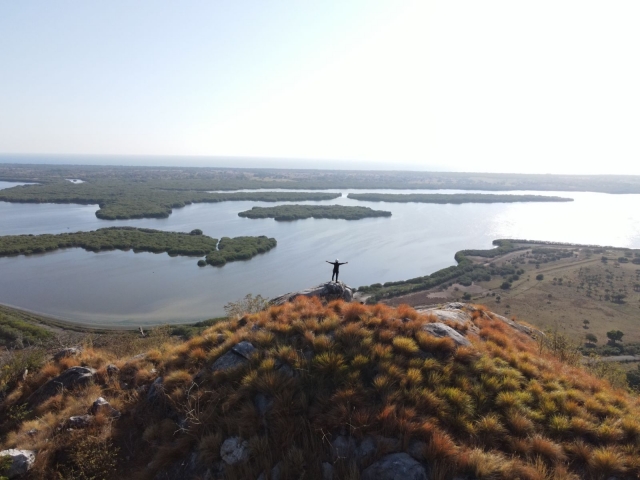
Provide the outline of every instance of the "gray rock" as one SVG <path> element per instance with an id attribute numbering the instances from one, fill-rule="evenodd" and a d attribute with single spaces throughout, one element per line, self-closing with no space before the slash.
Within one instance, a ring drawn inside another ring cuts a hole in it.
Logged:
<path id="1" fill-rule="evenodd" d="M 341 299 L 349 302 L 353 300 L 353 288 L 341 282 L 328 282 L 304 290 L 288 293 L 275 298 L 269 302 L 273 305 L 280 305 L 292 301 L 298 296 L 317 297 L 323 300 L 331 301 L 332 300 Z"/>
<path id="2" fill-rule="evenodd" d="M 247 441 L 239 437 L 230 437 L 223 442 L 220 449 L 220 456 L 225 463 L 229 465 L 234 465 L 246 461 L 249 457 L 249 445 Z"/>
<path id="3" fill-rule="evenodd" d="M 242 341 L 232 347 L 232 351 L 248 360 L 256 349 L 250 342 L 246 341 Z"/>
<path id="4" fill-rule="evenodd" d="M 343 435 L 339 435 L 331 442 L 332 450 L 332 458 L 334 462 L 340 459 L 348 458 L 352 457 L 355 453 L 356 449 L 356 440 L 352 437 Z"/>
<path id="5" fill-rule="evenodd" d="M 32 467 L 35 461 L 35 452 L 30 450 L 9 449 L 7 450 L 0 451 L 0 457 L 11 457 L 11 463 L 8 469 L 3 474 L 10 479 L 16 478 L 25 475 Z"/>
<path id="6" fill-rule="evenodd" d="M 92 381 L 96 373 L 96 370 L 88 367 L 75 366 L 68 369 L 58 376 L 48 381 L 35 391 L 27 400 L 28 405 L 32 407 L 40 403 L 64 390 L 71 390 L 77 387 L 86 385 Z"/>
<path id="7" fill-rule="evenodd" d="M 79 416 L 73 416 L 68 419 L 66 423 L 66 428 L 75 428 L 73 429 L 85 428 L 89 426 L 93 423 L 94 419 L 93 415 L 83 415 Z"/>
<path id="8" fill-rule="evenodd" d="M 119 369 L 116 365 L 112 364 L 108 364 L 110 365 L 107 365 L 106 370 L 107 374 L 111 376 L 116 375 L 119 373 Z"/>
<path id="9" fill-rule="evenodd" d="M 372 458 L 375 453 L 377 449 L 376 443 L 373 437 L 369 436 L 363 438 L 357 448 L 355 454 L 358 460 L 363 461 Z"/>
<path id="10" fill-rule="evenodd" d="M 159 399 L 161 395 L 164 391 L 163 384 L 163 378 L 158 376 L 151 385 L 147 393 L 147 402 L 153 403 Z"/>
<path id="11" fill-rule="evenodd" d="M 440 322 L 425 324 L 422 328 L 423 330 L 432 335 L 439 338 L 450 338 L 454 341 L 457 346 L 471 346 L 471 342 L 466 338 L 458 332 L 452 328 Z"/>
<path id="12" fill-rule="evenodd" d="M 334 468 L 331 464 L 327 462 L 323 462 L 322 465 L 322 480 L 333 480 L 334 478 L 335 473 L 334 472 Z"/>
<path id="13" fill-rule="evenodd" d="M 54 361 L 57 361 L 63 358 L 69 357 L 76 356 L 81 353 L 83 349 L 80 347 L 70 347 L 61 350 L 56 353 L 53 357 Z"/>
<path id="14" fill-rule="evenodd" d="M 428 480 L 427 474 L 425 468 L 418 462 L 406 453 L 395 453 L 386 456 L 374 463 L 363 471 L 361 476 L 361 480 Z"/>
<path id="15" fill-rule="evenodd" d="M 251 355 L 256 349 L 250 342 L 244 341 L 234 346 L 227 352 L 215 361 L 211 367 L 213 371 L 224 371 L 238 367 L 247 364 Z"/>
<path id="16" fill-rule="evenodd" d="M 120 412 L 111 406 L 109 402 L 102 397 L 97 398 L 89 409 L 89 413 L 93 415 L 100 413 L 112 418 L 117 418 L 121 416 Z"/>
<path id="17" fill-rule="evenodd" d="M 453 304 L 449 304 L 442 307 L 436 308 L 419 309 L 418 312 L 422 314 L 426 314 L 435 316 L 441 322 L 449 321 L 464 325 L 471 321 L 471 315 L 463 310 L 455 308 L 447 308 Z"/>

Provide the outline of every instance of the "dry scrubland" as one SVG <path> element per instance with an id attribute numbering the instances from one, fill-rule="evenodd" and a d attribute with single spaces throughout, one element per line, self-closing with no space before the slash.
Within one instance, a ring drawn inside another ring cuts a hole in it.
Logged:
<path id="1" fill-rule="evenodd" d="M 280 462 L 282 479 L 321 478 L 321 461 L 331 461 L 338 479 L 358 479 L 362 469 L 391 450 L 412 448 L 434 479 L 450 479 L 462 473 L 478 479 L 577 479 L 637 478 L 640 474 L 640 401 L 576 365 L 577 357 L 557 348 L 553 351 L 500 321 L 482 307 L 470 307 L 471 323 L 448 323 L 473 343 L 459 347 L 449 338 L 438 338 L 425 333 L 423 326 L 436 320 L 407 307 L 367 306 L 336 301 L 324 306 L 319 300 L 300 297 L 291 303 L 239 318 L 221 321 L 187 341 L 175 342 L 160 334 L 101 348 L 87 344 L 81 353 L 56 360 L 39 358 L 32 350 L 17 354 L 2 368 L 0 447 L 37 450 L 33 478 L 169 478 L 155 475 L 192 460 L 213 470 L 219 464 L 221 443 L 232 435 L 246 439 L 250 454 L 246 461 L 225 468 L 224 479 L 254 479 Z M 42 401 L 27 400 L 44 383 L 75 365 L 96 368 L 94 380 L 81 388 L 59 391 Z M 350 458 L 332 458 L 332 445 L 338 435 L 358 441 L 367 437 L 387 439 L 357 466 Z M 100 395 L 123 415 L 115 420 L 104 410 L 85 428 L 70 429 L 65 423 L 71 416 L 84 414 Z M 251 342 L 256 350 L 233 369 L 212 371 L 213 364 L 241 341 Z"/>
<path id="2" fill-rule="evenodd" d="M 632 263 L 638 260 L 637 251 L 611 248 L 558 245 L 535 245 L 525 250 L 512 252 L 494 259 L 470 257 L 476 263 L 499 266 L 513 266 L 524 271 L 514 280 L 511 275 L 493 277 L 491 281 L 476 281 L 469 288 L 452 282 L 427 291 L 392 299 L 386 302 L 393 305 L 405 303 L 415 306 L 426 303 L 436 303 L 454 299 L 465 300 L 465 292 L 469 294 L 466 299 L 484 304 L 493 311 L 511 317 L 522 318 L 543 330 L 560 330 L 578 343 L 585 343 L 585 336 L 589 333 L 595 334 L 598 339 L 597 345 L 604 345 L 608 341 L 606 333 L 612 329 L 624 331 L 623 344 L 640 343 L 640 264 Z M 504 282 L 511 283 L 508 289 L 501 288 Z M 543 280 L 535 279 L 542 273 Z M 603 264 L 602 257 L 609 259 Z"/>
<path id="3" fill-rule="evenodd" d="M 622 250 L 606 249 L 604 253 L 596 254 L 576 249 L 573 257 L 542 264 L 537 270 L 534 264 L 519 264 L 526 270 L 507 292 L 500 288 L 502 281 L 497 280 L 484 286 L 501 296 L 499 304 L 494 297 L 483 297 L 482 302 L 495 311 L 524 318 L 540 328 L 549 329 L 559 328 L 575 339 L 583 341 L 587 333 L 596 334 L 599 345 L 607 342 L 606 332 L 614 329 L 624 331 L 623 343 L 640 343 L 640 266 L 632 263 L 620 263 L 613 259 L 625 258 Z M 518 256 L 514 260 L 529 260 L 525 253 L 525 257 Z M 618 300 L 613 296 L 620 293 L 626 296 Z M 603 255 L 611 259 L 605 264 L 601 259 Z M 544 276 L 543 281 L 535 280 L 540 273 Z M 584 320 L 590 321 L 585 328 Z"/>

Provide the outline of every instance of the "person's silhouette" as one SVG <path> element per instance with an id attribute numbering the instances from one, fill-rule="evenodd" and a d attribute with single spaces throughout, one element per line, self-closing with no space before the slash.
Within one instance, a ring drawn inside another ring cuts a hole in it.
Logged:
<path id="1" fill-rule="evenodd" d="M 339 266 L 342 265 L 349 263 L 347 262 L 340 263 L 338 259 L 336 259 L 335 262 L 331 262 L 327 261 L 325 262 L 333 265 L 332 281 L 333 281 L 335 276 L 336 283 L 338 280 L 339 270 Z"/>

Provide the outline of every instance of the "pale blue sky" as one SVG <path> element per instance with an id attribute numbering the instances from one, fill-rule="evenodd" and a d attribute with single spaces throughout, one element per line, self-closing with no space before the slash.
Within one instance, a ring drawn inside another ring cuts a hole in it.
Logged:
<path id="1" fill-rule="evenodd" d="M 0 1 L 0 153 L 201 156 L 299 158 L 301 167 L 319 165 L 304 159 L 330 159 L 332 167 L 347 159 L 363 167 L 432 168 L 451 170 L 611 173 L 640 173 L 640 61 L 640 6 L 636 0 L 609 2 L 555 0 L 534 2 L 494 1 L 295 1 L 291 0 L 174 2 L 160 1 Z"/>

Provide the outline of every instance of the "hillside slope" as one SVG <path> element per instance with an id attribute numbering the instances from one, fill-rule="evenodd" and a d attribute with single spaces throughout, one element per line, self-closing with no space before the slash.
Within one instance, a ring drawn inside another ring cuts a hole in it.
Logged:
<path id="1" fill-rule="evenodd" d="M 36 455 L 27 478 L 124 478 L 157 479 L 200 478 L 256 479 L 532 479 L 632 479 L 640 476 L 640 406 L 637 398 L 612 387 L 607 383 L 542 351 L 539 332 L 495 315 L 481 307 L 459 304 L 420 313 L 408 307 L 367 306 L 339 301 L 322 304 L 318 299 L 298 297 L 295 301 L 236 319 L 219 322 L 199 335 L 179 344 L 163 344 L 142 354 L 126 359 L 96 348 L 63 351 L 36 370 L 17 363 L 0 388 L 0 449 L 30 450 Z"/>

